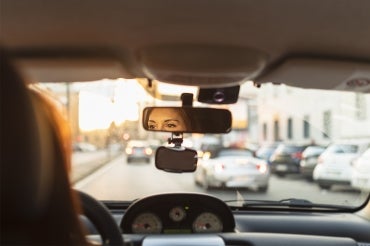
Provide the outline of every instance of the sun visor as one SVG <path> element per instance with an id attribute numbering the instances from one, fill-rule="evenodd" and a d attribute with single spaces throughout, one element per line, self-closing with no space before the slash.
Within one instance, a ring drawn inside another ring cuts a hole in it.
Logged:
<path id="1" fill-rule="evenodd" d="M 317 89 L 336 90 L 370 93 L 370 63 L 362 62 L 357 62 L 345 60 L 336 60 L 309 58 L 290 58 L 274 69 L 268 72 L 263 76 L 259 77 L 255 82 L 260 83 L 270 82 L 277 83 L 282 83 L 296 87 Z"/>
<path id="2" fill-rule="evenodd" d="M 260 51 L 246 47 L 221 45 L 201 45 L 181 44 L 169 45 L 167 44 L 148 47 L 140 49 L 137 53 L 139 61 L 143 67 L 143 71 L 147 77 L 169 83 L 187 85 L 195 85 L 203 87 L 234 85 L 240 82 L 256 76 L 265 67 L 267 59 L 267 55 Z"/>
<path id="3" fill-rule="evenodd" d="M 108 79 L 127 78 L 134 78 L 127 70 L 125 70 L 119 61 L 112 59 L 108 59 L 76 58 L 69 58 L 57 59 L 53 58 L 32 58 L 16 59 L 16 64 L 22 69 L 23 73 L 30 81 L 39 82 L 72 82 L 95 81 L 104 78 Z"/>

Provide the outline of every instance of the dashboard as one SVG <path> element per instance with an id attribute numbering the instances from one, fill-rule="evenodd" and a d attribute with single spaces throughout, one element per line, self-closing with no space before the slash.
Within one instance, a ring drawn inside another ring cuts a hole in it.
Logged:
<path id="1" fill-rule="evenodd" d="M 351 246 L 370 246 L 370 221 L 354 212 L 332 212 L 281 210 L 266 209 L 260 210 L 229 207 L 222 201 L 215 197 L 206 194 L 188 193 L 170 193 L 151 196 L 140 199 L 123 208 L 119 203 L 107 202 L 105 204 L 121 230 L 125 245 L 155 246 L 178 245 L 176 246 L 195 245 L 211 246 L 240 245 L 264 246 L 277 245 L 291 246 L 296 245 Z M 95 242 L 100 242 L 100 236 L 89 220 L 82 220 L 89 232 L 88 238 Z"/>
<path id="2" fill-rule="evenodd" d="M 210 233 L 233 232 L 235 228 L 235 221 L 232 213 L 229 207 L 222 201 L 215 197 L 203 194 L 191 193 L 179 193 L 171 194 L 163 194 L 147 197 L 137 201 L 130 205 L 126 211 L 121 221 L 120 226 L 123 233 L 128 234 L 179 234 L 200 233 L 198 234 Z"/>

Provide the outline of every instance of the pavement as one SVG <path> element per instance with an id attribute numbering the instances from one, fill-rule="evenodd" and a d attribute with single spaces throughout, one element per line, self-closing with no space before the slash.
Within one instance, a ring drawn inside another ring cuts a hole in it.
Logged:
<path id="1" fill-rule="evenodd" d="M 123 151 L 119 150 L 111 150 L 106 149 L 90 152 L 74 152 L 72 155 L 72 170 L 71 177 L 72 185 L 79 181 L 90 175 L 111 161 L 120 156 L 123 155 Z"/>

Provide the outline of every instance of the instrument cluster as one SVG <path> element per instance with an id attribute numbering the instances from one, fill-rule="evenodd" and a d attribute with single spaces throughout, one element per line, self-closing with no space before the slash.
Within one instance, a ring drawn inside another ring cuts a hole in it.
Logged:
<path id="1" fill-rule="evenodd" d="M 234 231 L 235 225 L 234 218 L 228 206 L 223 202 L 217 198 L 204 194 L 182 193 L 174 194 L 162 194 L 144 198 L 132 204 L 126 211 L 120 225 L 123 233 L 142 234 L 175 234 L 198 233 L 209 233 L 230 232 Z"/>

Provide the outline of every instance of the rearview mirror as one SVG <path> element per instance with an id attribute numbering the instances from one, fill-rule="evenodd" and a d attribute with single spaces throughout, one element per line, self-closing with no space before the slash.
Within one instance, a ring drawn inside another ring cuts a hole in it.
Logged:
<path id="1" fill-rule="evenodd" d="M 156 131 L 182 133 L 226 133 L 230 132 L 232 123 L 232 116 L 230 111 L 225 109 L 207 108 L 183 107 L 146 107 L 143 112 L 143 126 L 145 130 L 152 131 Z"/>
<path id="2" fill-rule="evenodd" d="M 183 147 L 164 147 L 162 146 L 157 149 L 155 159 L 155 164 L 158 169 L 163 170 L 169 172 L 175 172 L 179 173 L 184 172 L 193 172 L 196 170 L 197 162 L 197 151 Z"/>

